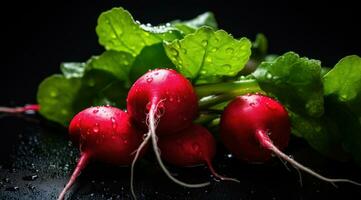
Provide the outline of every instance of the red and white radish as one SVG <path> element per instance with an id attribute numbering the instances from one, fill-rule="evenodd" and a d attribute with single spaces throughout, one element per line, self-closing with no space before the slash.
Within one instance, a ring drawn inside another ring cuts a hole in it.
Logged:
<path id="1" fill-rule="evenodd" d="M 270 159 L 272 154 L 275 155 L 291 164 L 295 168 L 308 173 L 322 180 L 333 184 L 336 182 L 348 182 L 357 185 L 361 185 L 361 184 L 347 179 L 333 179 L 327 178 L 317 173 L 309 168 L 302 165 L 281 151 L 287 147 L 291 131 L 291 126 L 286 109 L 277 101 L 270 97 L 258 94 L 250 94 L 237 97 L 225 108 L 221 118 L 221 138 L 225 146 L 239 159 L 250 162 L 264 162 Z"/>
<path id="2" fill-rule="evenodd" d="M 153 148 L 157 159 L 162 169 L 169 178 L 180 185 L 187 187 L 202 187 L 207 185 L 210 183 L 192 184 L 187 184 L 173 177 L 164 165 L 161 158 L 157 143 L 157 136 L 162 136 L 174 134 L 179 131 L 189 126 L 196 117 L 198 112 L 198 99 L 191 83 L 183 76 L 174 70 L 168 69 L 156 69 L 146 73 L 137 80 L 130 89 L 127 98 L 127 110 L 134 123 L 148 130 L 148 134 L 141 145 L 138 149 L 133 164 L 132 162 L 131 183 L 131 190 L 134 197 L 133 187 L 132 186 L 134 169 L 134 165 L 137 159 L 137 154 L 148 142 L 151 138 Z"/>
<path id="3" fill-rule="evenodd" d="M 130 165 L 134 157 L 134 151 L 138 148 L 142 141 L 143 133 L 133 126 L 127 113 L 117 108 L 108 106 L 101 106 L 99 107 L 94 107 L 88 108 L 78 113 L 72 120 L 69 127 L 69 133 L 73 140 L 78 142 L 81 152 L 81 156 L 75 169 L 68 183 L 58 197 L 59 200 L 64 199 L 65 194 L 73 184 L 78 176 L 88 163 L 91 160 L 95 160 L 116 165 Z M 144 151 L 139 154 L 142 155 Z"/>
<path id="4" fill-rule="evenodd" d="M 213 176 L 221 180 L 227 180 L 239 182 L 238 180 L 231 178 L 225 177 L 216 173 L 211 162 L 216 154 L 216 142 L 212 134 L 205 128 L 200 125 L 192 125 L 178 133 L 167 136 L 161 137 L 158 142 L 161 153 L 162 158 L 166 161 L 176 166 L 186 167 L 198 165 L 202 164 L 206 164 Z"/>

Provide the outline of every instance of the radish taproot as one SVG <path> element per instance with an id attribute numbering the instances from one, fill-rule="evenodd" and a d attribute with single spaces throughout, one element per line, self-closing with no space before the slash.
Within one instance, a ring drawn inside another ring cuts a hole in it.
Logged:
<path id="1" fill-rule="evenodd" d="M 270 97 L 258 94 L 248 94 L 236 98 L 231 102 L 225 108 L 221 117 L 221 123 L 220 127 L 221 131 L 221 138 L 225 146 L 239 159 L 249 162 L 265 162 L 271 158 L 274 155 L 287 162 L 297 169 L 301 170 L 308 173 L 317 178 L 335 185 L 335 182 L 347 182 L 361 186 L 361 184 L 351 180 L 345 179 L 330 179 L 319 174 L 309 168 L 302 165 L 281 151 L 287 147 L 291 131 L 291 126 L 287 111 L 279 102 Z"/>
<path id="2" fill-rule="evenodd" d="M 40 107 L 38 104 L 30 104 L 26 105 L 22 107 L 0 107 L 0 113 L 9 113 L 14 114 L 18 113 L 35 112 L 39 111 Z"/>
<path id="3" fill-rule="evenodd" d="M 205 128 L 203 126 L 194 124 L 176 134 L 173 134 L 168 136 L 160 137 L 158 142 L 161 153 L 162 158 L 166 161 L 176 166 L 184 167 L 188 167 L 202 164 L 206 164 L 213 176 L 221 180 L 227 180 L 231 181 L 240 182 L 238 180 L 220 175 L 215 171 L 211 162 L 216 154 L 216 142 L 212 134 Z"/>
<path id="4" fill-rule="evenodd" d="M 133 182 L 134 166 L 139 153 L 151 138 L 153 148 L 158 162 L 162 169 L 169 178 L 180 185 L 187 187 L 202 187 L 210 184 L 209 183 L 191 184 L 185 183 L 173 177 L 164 165 L 161 158 L 157 143 L 157 136 L 161 136 L 175 134 L 179 131 L 189 126 L 196 117 L 198 112 L 198 98 L 190 82 L 180 74 L 174 70 L 168 69 L 154 69 L 156 70 L 149 71 L 142 76 L 133 84 L 128 93 L 127 100 L 127 110 L 132 120 L 139 126 L 149 131 L 143 142 L 138 149 L 131 168 L 131 191 L 134 197 Z"/>
<path id="5" fill-rule="evenodd" d="M 139 146 L 141 144 L 143 135 L 141 131 L 137 129 L 133 126 L 127 113 L 117 108 L 108 106 L 100 106 L 98 107 L 94 107 L 88 108 L 78 113 L 72 120 L 69 127 L 69 134 L 76 141 L 78 141 L 81 153 L 81 156 L 73 173 L 70 179 L 58 197 L 59 200 L 64 199 L 65 194 L 73 184 L 78 176 L 88 163 L 90 160 L 94 160 L 106 163 L 123 166 L 124 165 L 130 165 L 134 157 L 134 152 Z M 139 154 L 142 155 L 144 151 Z"/>

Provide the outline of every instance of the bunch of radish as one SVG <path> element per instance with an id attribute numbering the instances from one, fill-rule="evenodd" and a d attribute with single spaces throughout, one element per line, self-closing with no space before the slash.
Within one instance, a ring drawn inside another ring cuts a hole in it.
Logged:
<path id="1" fill-rule="evenodd" d="M 173 177 L 162 160 L 177 166 L 192 166 L 202 164 L 207 165 L 212 174 L 218 179 L 238 182 L 238 180 L 220 175 L 215 171 L 211 163 L 216 153 L 216 142 L 212 134 L 204 127 L 193 122 L 198 116 L 198 97 L 191 83 L 176 71 L 167 69 L 156 69 L 146 73 L 135 82 L 129 91 L 127 99 L 127 112 L 114 107 L 106 106 L 88 108 L 75 115 L 70 124 L 69 129 L 70 139 L 80 147 L 81 156 L 75 169 L 69 181 L 59 196 L 59 200 L 63 198 L 82 170 L 91 159 L 117 165 L 131 165 L 131 191 L 134 198 L 136 198 L 133 186 L 133 178 L 135 162 L 144 154 L 149 144 L 152 148 L 159 165 L 166 175 L 176 183 L 182 186 L 191 188 L 208 186 L 210 182 L 193 184 L 184 182 Z M 279 102 L 272 98 L 259 94 L 248 94 L 237 97 L 227 105 L 221 116 L 220 133 L 222 141 L 229 151 L 241 160 L 249 162 L 267 162 L 274 155 L 286 161 L 296 168 L 312 175 L 317 178 L 333 184 L 337 182 L 347 182 L 357 185 L 361 184 L 347 179 L 333 179 L 327 178 L 302 165 L 281 151 L 287 147 L 291 131 L 291 126 L 287 111 Z M 2 107 L 0 111 L 19 112 L 27 111 L 27 109 L 16 108 L 16 111 Z M 34 111 L 39 108 L 33 105 Z"/>

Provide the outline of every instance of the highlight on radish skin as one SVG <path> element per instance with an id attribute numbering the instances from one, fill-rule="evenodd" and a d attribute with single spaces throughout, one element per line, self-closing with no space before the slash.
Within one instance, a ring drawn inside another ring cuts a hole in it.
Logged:
<path id="1" fill-rule="evenodd" d="M 64 199 L 65 194 L 71 187 L 81 172 L 89 162 L 91 160 L 96 160 L 102 162 L 121 166 L 126 165 L 130 165 L 134 157 L 133 151 L 134 152 L 142 142 L 143 133 L 133 126 L 127 113 L 117 108 L 108 106 L 102 106 L 98 107 L 94 107 L 88 108 L 78 113 L 71 121 L 69 129 L 69 134 L 75 136 L 78 140 L 81 153 L 81 156 L 73 173 L 69 181 L 59 195 L 58 200 Z M 141 151 L 139 157 L 145 152 Z"/>
<path id="2" fill-rule="evenodd" d="M 158 162 L 162 169 L 169 178 L 180 185 L 187 187 L 202 187 L 210 184 L 209 183 L 191 184 L 185 183 L 173 177 L 164 165 L 161 159 L 157 143 L 157 136 L 163 136 L 173 134 L 189 126 L 196 117 L 198 112 L 198 99 L 191 83 L 183 76 L 174 70 L 168 69 L 156 69 L 146 73 L 136 81 L 130 89 L 127 98 L 127 110 L 134 123 L 148 131 L 148 133 L 142 144 L 138 149 L 131 168 L 131 191 L 134 197 L 135 197 L 133 189 L 133 179 L 134 167 L 137 157 L 138 152 L 151 140 L 154 151 Z"/>
<path id="3" fill-rule="evenodd" d="M 335 185 L 336 182 L 346 182 L 361 186 L 361 184 L 351 180 L 345 179 L 333 179 L 325 177 L 306 167 L 299 163 L 281 151 L 287 147 L 291 131 L 291 126 L 286 109 L 277 101 L 270 97 L 258 94 L 250 94 L 237 97 L 225 108 L 221 118 L 221 138 L 225 146 L 239 159 L 250 162 L 264 162 L 270 159 L 272 154 L 289 163 L 295 168 L 305 172 L 317 178 Z"/>
<path id="4" fill-rule="evenodd" d="M 215 156 L 216 150 L 216 142 L 212 134 L 205 128 L 200 125 L 194 124 L 176 134 L 166 136 L 159 138 L 159 148 L 161 152 L 161 157 L 166 161 L 176 166 L 184 167 L 188 167 L 203 164 L 207 165 L 213 176 L 219 180 L 223 180 L 239 182 L 237 179 L 227 177 L 220 175 L 215 171 L 211 162 Z"/>

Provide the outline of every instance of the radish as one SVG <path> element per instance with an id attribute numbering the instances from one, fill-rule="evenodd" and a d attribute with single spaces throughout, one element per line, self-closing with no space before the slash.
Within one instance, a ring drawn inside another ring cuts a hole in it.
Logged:
<path id="1" fill-rule="evenodd" d="M 108 106 L 102 106 L 100 107 L 93 107 L 85 109 L 76 115 L 71 121 L 69 129 L 70 136 L 74 139 L 79 142 L 81 156 L 75 169 L 69 181 L 58 197 L 58 200 L 64 199 L 65 194 L 73 184 L 78 176 L 88 163 L 91 160 L 95 160 L 116 165 L 130 165 L 134 157 L 133 153 L 138 147 L 141 144 L 143 135 L 141 131 L 137 130 L 130 122 L 130 119 L 127 113 L 117 108 Z M 143 154 L 144 150 L 140 153 Z"/>
<path id="2" fill-rule="evenodd" d="M 202 187 L 207 185 L 210 183 L 192 184 L 185 183 L 173 177 L 164 165 L 161 158 L 157 143 L 157 135 L 160 136 L 171 135 L 189 126 L 196 117 L 198 112 L 198 98 L 190 82 L 180 74 L 174 70 L 168 69 L 154 69 L 156 70 L 149 71 L 137 80 L 130 89 L 127 98 L 127 110 L 134 123 L 148 130 L 148 133 L 143 142 L 138 149 L 132 165 L 131 176 L 131 190 L 134 197 L 135 197 L 133 189 L 133 180 L 134 166 L 138 156 L 138 154 L 151 138 L 152 140 L 152 145 L 158 162 L 162 169 L 169 178 L 175 182 L 185 187 Z"/>
<path id="3" fill-rule="evenodd" d="M 1 112 L 6 113 L 18 113 L 31 112 L 35 112 L 39 111 L 40 107 L 39 105 L 35 104 L 28 104 L 30 105 L 26 105 L 23 107 L 13 107 L 15 108 L 9 107 L 0 107 L 0 114 Z"/>
<path id="4" fill-rule="evenodd" d="M 187 128 L 183 130 L 179 133 L 166 136 L 159 138 L 159 148 L 161 151 L 161 155 L 164 160 L 174 165 L 184 167 L 193 166 L 202 164 L 206 164 L 213 176 L 221 180 L 229 180 L 239 182 L 239 181 L 235 179 L 222 176 L 217 173 L 216 172 L 213 167 L 211 161 L 214 157 L 216 152 L 216 142 L 212 134 L 205 128 L 199 125 L 192 125 Z"/>
<path id="5" fill-rule="evenodd" d="M 291 127 L 287 111 L 279 102 L 269 97 L 258 94 L 250 94 L 237 97 L 225 108 L 221 118 L 221 138 L 225 146 L 239 159 L 249 162 L 264 162 L 270 159 L 272 155 L 276 155 L 283 160 L 288 162 L 295 168 L 306 172 L 322 180 L 335 185 L 335 182 L 347 182 L 361 186 L 361 184 L 347 179 L 333 179 L 327 178 L 302 165 L 281 151 L 287 147 L 291 131 Z"/>

